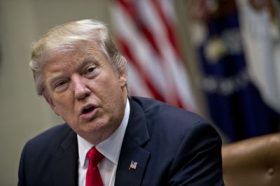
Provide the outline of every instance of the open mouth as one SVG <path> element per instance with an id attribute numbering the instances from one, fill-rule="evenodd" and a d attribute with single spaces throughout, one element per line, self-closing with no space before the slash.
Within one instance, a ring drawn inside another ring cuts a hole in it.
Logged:
<path id="1" fill-rule="evenodd" d="M 87 114 L 93 111 L 95 108 L 93 105 L 88 105 L 86 106 L 82 109 L 81 114 Z"/>

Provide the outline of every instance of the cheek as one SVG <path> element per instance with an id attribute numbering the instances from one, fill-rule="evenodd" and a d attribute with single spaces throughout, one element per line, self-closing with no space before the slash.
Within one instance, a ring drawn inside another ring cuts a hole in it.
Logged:
<path id="1" fill-rule="evenodd" d="M 104 90 L 103 99 L 104 100 L 105 100 L 107 106 L 111 111 L 112 112 L 118 112 L 119 110 L 118 106 L 119 108 L 122 104 L 123 100 L 123 91 L 121 87 L 118 82 L 119 81 L 113 81 L 115 82 L 107 83 L 107 85 L 106 85 L 108 88 Z"/>
<path id="2" fill-rule="evenodd" d="M 101 79 L 96 80 L 94 84 L 92 84 L 92 91 L 95 95 L 102 103 L 103 107 L 107 110 L 109 109 L 109 110 L 113 109 L 110 107 L 114 107 L 114 104 L 116 104 L 116 100 L 119 99 L 119 89 L 116 80 L 109 76 L 110 77 L 99 78 Z"/>
<path id="3" fill-rule="evenodd" d="M 60 96 L 57 96 L 57 95 L 53 97 L 53 108 L 54 112 L 62 117 L 66 117 L 64 116 L 71 111 L 71 108 L 74 108 L 73 104 L 71 103 L 73 103 L 70 98 L 72 98 L 68 95 L 64 94 Z"/>

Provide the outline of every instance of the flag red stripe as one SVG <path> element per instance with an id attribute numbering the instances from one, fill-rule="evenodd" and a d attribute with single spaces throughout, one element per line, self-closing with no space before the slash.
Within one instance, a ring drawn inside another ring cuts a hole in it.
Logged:
<path id="1" fill-rule="evenodd" d="M 152 32 L 150 31 L 139 17 L 139 15 L 136 9 L 135 4 L 131 3 L 131 0 L 130 2 L 122 0 L 118 0 L 123 9 L 130 15 L 130 17 L 133 21 L 139 30 L 140 32 L 148 42 L 147 43 L 151 45 L 154 51 L 161 60 L 158 61 L 161 62 L 162 62 L 163 58 L 163 56 L 161 52 L 154 36 Z M 171 76 L 171 78 L 168 78 L 167 80 L 170 85 L 170 87 L 173 91 L 173 100 L 170 101 L 170 104 L 176 105 L 183 108 L 183 104 L 178 95 L 178 91 L 175 85 L 174 81 Z M 169 69 L 164 68 L 163 74 L 164 72 L 166 75 L 166 77 L 168 77 L 167 74 Z"/>
<path id="2" fill-rule="evenodd" d="M 163 35 L 159 37 L 165 36 L 164 40 L 159 39 L 157 35 L 151 29 L 146 23 L 141 15 L 142 11 L 137 10 L 144 5 L 141 3 L 150 3 L 148 2 L 142 2 L 122 0 L 115 0 L 116 4 L 119 10 L 125 14 L 121 20 L 127 19 L 131 20 L 133 26 L 128 27 L 128 29 L 132 27 L 131 32 L 140 31 L 135 34 L 135 37 L 139 36 L 142 38 L 137 38 L 144 41 L 144 45 L 150 45 L 149 49 L 152 49 L 153 54 L 159 59 L 155 60 L 151 59 L 151 63 L 160 63 L 161 69 L 162 73 L 164 73 L 163 77 L 165 78 L 166 84 L 165 88 L 167 88 L 166 93 L 160 92 L 166 90 L 163 90 L 157 86 L 149 71 L 145 70 L 142 62 L 146 62 L 139 58 L 143 58 L 134 53 L 132 46 L 138 43 L 130 43 L 131 41 L 126 39 L 126 35 L 120 36 L 117 39 L 119 43 L 121 49 L 126 56 L 130 61 L 129 65 L 133 65 L 143 79 L 143 81 L 146 85 L 153 97 L 159 100 L 164 101 L 179 107 L 186 108 L 185 104 L 182 103 L 186 100 L 183 100 L 178 92 L 180 88 L 177 86 L 185 86 L 177 84 L 176 75 L 176 70 L 174 71 L 174 65 L 172 68 L 173 72 L 170 72 L 169 63 L 176 63 L 181 61 L 178 46 L 176 42 L 176 36 L 171 23 L 169 22 L 168 17 L 164 16 L 166 10 L 161 7 L 161 2 L 157 0 L 151 0 L 151 5 L 155 12 L 159 20 L 162 27 Z M 163 53 L 162 47 L 165 47 L 166 45 L 171 48 L 172 54 Z M 167 55 L 174 55 L 175 59 L 170 61 L 166 61 L 170 56 Z M 140 4 L 139 8 L 136 3 Z M 163 42 L 165 46 L 161 46 Z M 146 57 L 150 56 L 152 58 L 148 53 Z M 152 22 L 147 23 L 151 24 Z"/>
<path id="3" fill-rule="evenodd" d="M 119 37 L 117 39 L 119 43 L 120 47 L 120 48 L 128 58 L 131 65 L 134 65 L 135 69 L 136 68 L 143 79 L 147 86 L 150 90 L 153 96 L 157 99 L 161 101 L 166 101 L 162 95 L 160 93 L 154 86 L 151 81 L 147 78 L 147 75 L 144 70 L 139 64 L 140 64 L 136 58 L 132 53 L 130 48 L 125 40 Z"/>
<path id="4" fill-rule="evenodd" d="M 139 15 L 135 6 L 135 3 L 130 3 L 133 1 L 117 0 L 126 12 L 129 14 L 131 19 L 132 19 L 139 31 L 146 39 L 152 47 L 154 51 L 157 55 L 160 55 L 160 50 L 151 31 L 146 27 L 142 20 L 143 19 L 140 19 Z"/>
<path id="5" fill-rule="evenodd" d="M 151 2 L 153 5 L 156 11 L 161 19 L 167 33 L 167 37 L 172 45 L 175 52 L 178 58 L 182 58 L 181 57 L 179 50 L 178 44 L 176 39 L 176 35 L 173 28 L 175 28 L 174 27 L 168 20 L 165 15 L 161 6 L 160 2 L 159 1 L 161 0 L 151 0 Z"/>

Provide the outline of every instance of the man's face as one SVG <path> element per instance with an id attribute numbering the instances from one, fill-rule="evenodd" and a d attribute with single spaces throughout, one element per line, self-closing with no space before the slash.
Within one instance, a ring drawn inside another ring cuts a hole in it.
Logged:
<path id="1" fill-rule="evenodd" d="M 91 142 L 96 144 L 105 139 L 114 132 L 121 122 L 123 117 L 127 95 L 126 86 L 126 73 L 122 73 L 120 74 L 115 71 L 104 54 L 100 49 L 87 43 L 84 43 L 72 50 L 61 53 L 54 54 L 47 62 L 42 71 L 46 89 L 46 99 L 56 114 L 60 115 L 70 126 L 75 131 L 81 136 Z"/>

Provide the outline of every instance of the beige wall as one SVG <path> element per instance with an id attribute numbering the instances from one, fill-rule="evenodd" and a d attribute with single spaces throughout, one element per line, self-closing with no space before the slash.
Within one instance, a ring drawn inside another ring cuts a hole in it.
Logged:
<path id="1" fill-rule="evenodd" d="M 56 123 L 61 122 L 52 112 L 41 98 L 36 95 L 31 72 L 28 67 L 28 63 L 30 54 L 30 46 L 32 41 L 36 39 L 49 28 L 55 25 L 63 23 L 67 21 L 88 18 L 95 18 L 103 21 L 107 23 L 110 21 L 109 6 L 110 0 L 19 0 L 0 0 L 0 50 L 2 54 L 0 65 L 0 145 L 1 152 L 0 169 L 0 185 L 7 186 L 16 185 L 17 179 L 17 173 L 20 153 L 23 146 L 26 141 L 40 132 Z M 180 9 L 183 14 L 179 16 L 179 20 L 184 21 L 178 25 L 185 26 L 185 20 L 183 0 L 177 0 L 176 5 L 180 15 Z M 184 45 L 184 51 L 188 51 L 189 44 L 186 29 L 180 29 L 182 36 L 186 41 Z M 191 53 L 188 52 L 188 66 L 194 66 Z M 199 95 L 199 91 L 195 89 L 195 93 Z M 195 68 L 190 69 L 195 72 Z"/>
<path id="2" fill-rule="evenodd" d="M 108 8 L 107 4 L 109 0 L 104 1 L 96 0 L 60 0 L 59 2 L 55 0 L 0 0 L 0 50 L 2 55 L 0 65 L 0 119 L 0 147 L 1 151 L 0 170 L 0 185 L 7 186 L 16 185 L 19 158 L 22 147 L 27 140 L 55 123 L 60 122 L 58 118 L 54 116 L 43 100 L 36 95 L 31 72 L 28 67 L 28 63 L 30 54 L 30 46 L 32 41 L 37 38 L 50 27 L 67 21 L 88 18 L 96 18 L 108 22 Z"/>

